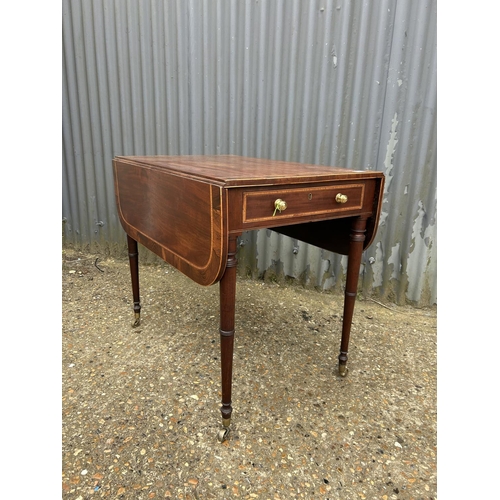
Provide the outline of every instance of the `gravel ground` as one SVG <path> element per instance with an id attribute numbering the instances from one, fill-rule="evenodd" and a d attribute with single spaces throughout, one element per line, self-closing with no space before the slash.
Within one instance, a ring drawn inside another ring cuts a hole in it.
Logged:
<path id="1" fill-rule="evenodd" d="M 91 498 L 148 499 L 369 499 L 437 499 L 436 454 L 436 308 L 416 309 L 359 298 L 354 313 L 347 378 L 337 376 L 343 297 L 297 286 L 238 278 L 233 386 L 233 415 L 230 438 L 221 444 L 215 438 L 220 427 L 220 363 L 218 325 L 218 285 L 202 288 L 165 263 L 140 264 L 141 326 L 134 329 L 131 288 L 128 261 L 66 251 L 62 255 L 62 499 L 81 500 Z"/>

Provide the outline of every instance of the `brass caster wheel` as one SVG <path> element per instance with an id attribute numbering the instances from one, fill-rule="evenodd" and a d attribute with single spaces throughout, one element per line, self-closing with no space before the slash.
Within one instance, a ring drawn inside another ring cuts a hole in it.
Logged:
<path id="1" fill-rule="evenodd" d="M 140 315 L 141 314 L 137 313 L 135 315 L 135 320 L 133 324 L 132 325 L 133 328 L 140 326 Z"/>
<path id="2" fill-rule="evenodd" d="M 224 428 L 218 431 L 217 438 L 220 443 L 224 442 L 227 439 L 230 432 L 230 430 L 228 427 L 224 427 Z"/>
<path id="3" fill-rule="evenodd" d="M 346 365 L 339 365 L 339 375 L 342 377 L 346 377 L 348 372 L 348 367 L 347 369 Z"/>

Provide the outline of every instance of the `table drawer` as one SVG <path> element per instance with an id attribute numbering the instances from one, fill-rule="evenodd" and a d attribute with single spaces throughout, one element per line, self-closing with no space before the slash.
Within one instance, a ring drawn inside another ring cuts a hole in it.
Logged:
<path id="1" fill-rule="evenodd" d="M 339 214 L 343 212 L 350 212 L 362 209 L 365 192 L 365 183 L 350 183 L 317 187 L 285 189 L 276 189 L 257 191 L 251 191 L 243 193 L 243 223 L 253 223 L 263 221 L 274 221 L 296 217 L 303 217 L 330 214 Z M 286 205 L 281 204 L 282 210 L 276 209 L 276 200 L 282 200 Z"/>

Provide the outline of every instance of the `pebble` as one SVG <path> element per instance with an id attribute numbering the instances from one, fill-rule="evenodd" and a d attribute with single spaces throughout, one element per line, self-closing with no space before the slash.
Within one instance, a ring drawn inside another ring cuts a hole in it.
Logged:
<path id="1" fill-rule="evenodd" d="M 63 265 L 62 364 L 63 370 L 62 411 L 63 500 L 75 500 L 92 495 L 96 498 L 155 498 L 193 500 L 205 498 L 336 498 L 437 498 L 436 473 L 436 311 L 391 305 L 393 316 L 375 303 L 359 300 L 354 313 L 347 378 L 339 378 L 336 369 L 343 299 L 337 292 L 325 293 L 300 287 L 238 278 L 233 383 L 233 416 L 229 438 L 222 445 L 215 439 L 220 426 L 220 350 L 218 336 L 218 286 L 200 287 L 178 272 L 158 275 L 156 264 L 140 266 L 142 296 L 141 329 L 131 329 L 132 303 L 128 259 L 102 260 L 103 274 L 93 266 L 94 258 L 71 263 L 71 275 Z"/>

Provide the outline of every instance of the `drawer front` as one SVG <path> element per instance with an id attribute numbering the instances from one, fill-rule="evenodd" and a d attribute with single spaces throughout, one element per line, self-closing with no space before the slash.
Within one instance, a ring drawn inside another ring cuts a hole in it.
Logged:
<path id="1" fill-rule="evenodd" d="M 287 219 L 299 217 L 316 216 L 330 214 L 338 214 L 362 209 L 365 192 L 365 183 L 349 183 L 331 186 L 285 189 L 275 189 L 260 191 L 251 191 L 243 193 L 243 223 L 254 223 L 264 221 L 271 221 L 276 222 L 280 219 Z M 276 200 L 281 200 L 286 203 L 286 207 L 280 211 L 275 209 Z"/>

